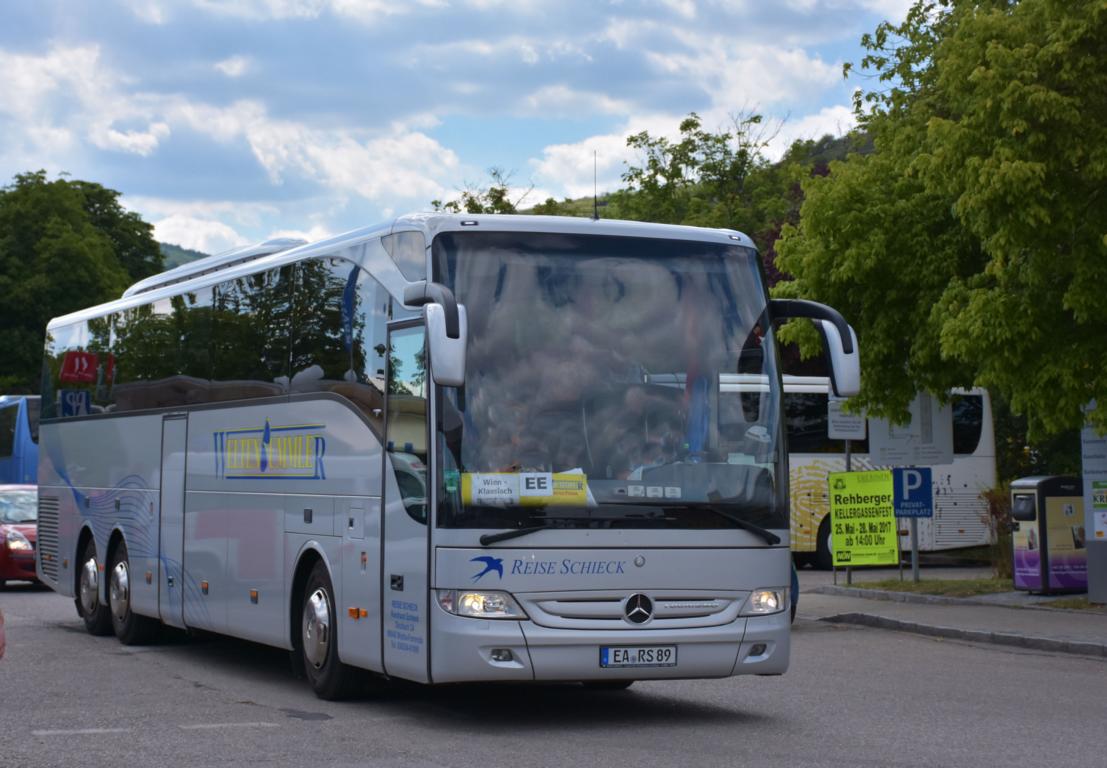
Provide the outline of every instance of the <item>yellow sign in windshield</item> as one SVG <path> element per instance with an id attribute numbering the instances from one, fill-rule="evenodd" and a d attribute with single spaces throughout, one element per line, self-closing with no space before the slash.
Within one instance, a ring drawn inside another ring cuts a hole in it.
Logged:
<path id="1" fill-rule="evenodd" d="M 462 484 L 461 490 L 464 503 L 471 505 L 485 505 L 546 506 L 551 505 L 588 506 L 587 477 L 581 473 L 557 473 L 524 472 L 520 473 L 464 473 L 461 478 Z"/>
<path id="2" fill-rule="evenodd" d="M 835 566 L 893 565 L 898 562 L 898 544 L 893 502 L 893 484 L 892 471 L 832 473 L 828 476 L 833 557 Z"/>

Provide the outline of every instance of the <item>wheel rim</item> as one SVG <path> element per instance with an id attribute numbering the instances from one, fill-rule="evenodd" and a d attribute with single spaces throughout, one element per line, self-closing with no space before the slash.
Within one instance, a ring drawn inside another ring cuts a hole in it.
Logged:
<path id="1" fill-rule="evenodd" d="M 126 561 L 121 561 L 113 568 L 109 582 L 110 596 L 110 603 L 113 613 L 118 620 L 122 621 L 126 619 L 129 609 L 129 575 Z"/>
<path id="2" fill-rule="evenodd" d="M 95 557 L 88 559 L 82 567 L 80 579 L 80 598 L 82 607 L 86 615 L 94 613 L 98 606 L 98 572 Z"/>
<path id="3" fill-rule="evenodd" d="M 303 619 L 303 646 L 305 657 L 310 664 L 316 669 L 321 668 L 326 660 L 328 651 L 330 635 L 330 614 L 328 597 L 324 589 L 320 588 L 314 591 L 305 603 Z"/>

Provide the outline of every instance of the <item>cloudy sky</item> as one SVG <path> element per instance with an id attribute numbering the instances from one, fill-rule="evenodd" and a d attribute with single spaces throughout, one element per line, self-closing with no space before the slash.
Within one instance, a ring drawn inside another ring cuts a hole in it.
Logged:
<path id="1" fill-rule="evenodd" d="M 901 19 L 909 0 L 236 0 L 0 0 L 0 183 L 8 183 L 15 173 L 42 168 L 101 183 L 122 192 L 124 203 L 155 225 L 158 239 L 210 252 L 282 234 L 316 239 L 455 197 L 463 187 L 485 183 L 490 166 L 505 169 L 521 191 L 533 187 L 527 202 L 591 194 L 595 151 L 600 190 L 617 188 L 629 154 L 624 142 L 630 133 L 674 134 L 680 119 L 695 110 L 712 130 L 726 127 L 731 116 L 753 110 L 783 123 L 772 149 L 777 152 L 793 138 L 845 132 L 851 125 L 850 94 L 859 82 L 841 79 L 841 63 L 860 60 L 859 37 L 885 19 Z"/>

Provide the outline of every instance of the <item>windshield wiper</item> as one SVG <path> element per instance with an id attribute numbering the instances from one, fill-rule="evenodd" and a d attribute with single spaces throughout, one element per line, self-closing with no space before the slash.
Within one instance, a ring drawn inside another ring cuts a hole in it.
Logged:
<path id="1" fill-rule="evenodd" d="M 756 534 L 770 545 L 778 545 L 781 541 L 780 537 L 771 531 L 756 524 L 746 520 L 723 509 L 712 504 L 703 504 L 696 507 L 705 509 L 727 520 L 732 522 L 740 528 L 750 532 Z"/>
<path id="2" fill-rule="evenodd" d="M 479 539 L 480 544 L 484 546 L 503 541 L 519 537 L 547 528 L 552 527 L 547 523 L 545 524 L 532 526 L 504 531 L 493 534 L 483 534 Z"/>
<path id="3" fill-rule="evenodd" d="M 495 533 L 483 534 L 479 539 L 480 544 L 484 546 L 519 537 L 535 532 L 553 527 L 552 522 L 574 522 L 578 521 L 593 522 L 606 522 L 644 519 L 648 520 L 661 519 L 653 516 L 627 514 L 623 516 L 569 516 L 536 518 L 543 523 Z"/>

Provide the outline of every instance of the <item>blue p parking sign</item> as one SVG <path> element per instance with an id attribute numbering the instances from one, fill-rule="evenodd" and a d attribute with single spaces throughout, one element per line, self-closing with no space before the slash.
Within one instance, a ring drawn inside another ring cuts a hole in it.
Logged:
<path id="1" fill-rule="evenodd" d="M 929 518 L 933 516 L 932 472 L 928 466 L 919 468 L 893 468 L 893 505 L 896 518 Z"/>

